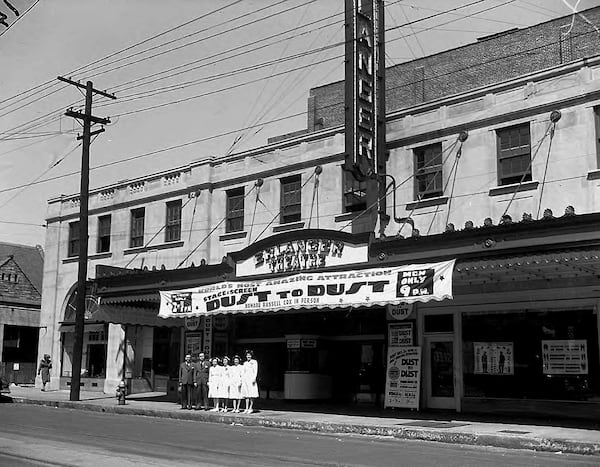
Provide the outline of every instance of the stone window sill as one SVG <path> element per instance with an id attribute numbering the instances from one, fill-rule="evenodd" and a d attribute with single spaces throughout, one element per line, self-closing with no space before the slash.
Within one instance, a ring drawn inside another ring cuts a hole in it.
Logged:
<path id="1" fill-rule="evenodd" d="M 587 180 L 596 180 L 600 179 L 600 170 L 591 170 L 593 171 L 589 171 L 587 175 Z"/>
<path id="2" fill-rule="evenodd" d="M 425 208 L 435 206 L 444 205 L 448 203 L 448 196 L 441 196 L 443 197 L 438 197 L 426 199 L 409 203 L 407 203 L 405 209 L 408 211 L 410 211 L 421 208 Z"/>
<path id="3" fill-rule="evenodd" d="M 225 241 L 244 238 L 248 235 L 246 231 L 240 231 L 238 232 L 232 232 L 223 234 L 219 236 L 219 240 L 221 241 Z"/>
<path id="4" fill-rule="evenodd" d="M 159 244 L 140 247 L 131 248 L 124 250 L 123 254 L 125 255 L 136 254 L 150 251 L 154 250 L 158 250 L 174 248 L 180 247 L 184 245 L 183 241 L 170 242 Z"/>
<path id="5" fill-rule="evenodd" d="M 88 255 L 88 260 L 95 260 L 104 259 L 112 257 L 112 252 L 104 252 L 100 253 L 97 253 Z M 69 257 L 62 260 L 62 264 L 66 264 L 71 263 L 78 262 L 79 258 L 79 256 L 72 256 L 74 257 Z"/>
<path id="6" fill-rule="evenodd" d="M 304 228 L 305 222 L 303 221 L 298 221 L 300 222 L 296 222 L 278 225 L 273 227 L 272 230 L 274 233 L 287 231 L 300 229 Z"/>
<path id="7" fill-rule="evenodd" d="M 338 223 L 339 222 L 343 222 L 352 220 L 356 217 L 365 212 L 363 211 L 353 211 L 355 212 L 350 212 L 335 216 L 334 218 L 334 222 Z"/>
<path id="8" fill-rule="evenodd" d="M 517 192 L 522 192 L 527 191 L 536 190 L 539 184 L 539 181 L 530 181 L 522 183 L 520 186 L 518 183 L 507 185 L 500 186 L 489 189 L 489 196 L 495 196 L 507 194 L 511 194 Z"/>

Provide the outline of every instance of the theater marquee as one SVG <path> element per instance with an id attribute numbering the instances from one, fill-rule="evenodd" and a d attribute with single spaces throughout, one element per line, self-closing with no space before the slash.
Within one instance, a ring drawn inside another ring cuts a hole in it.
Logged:
<path id="1" fill-rule="evenodd" d="M 452 276 L 455 260 L 445 262 L 410 265 L 405 266 L 322 273 L 317 272 L 303 273 L 277 278 L 254 281 L 228 281 L 200 287 L 174 291 L 160 291 L 161 301 L 159 316 L 165 318 L 173 317 L 208 316 L 225 313 L 247 313 L 314 308 L 339 308 L 381 306 L 392 303 L 411 303 L 452 298 Z"/>
<path id="2" fill-rule="evenodd" d="M 241 277 L 264 274 L 283 273 L 291 273 L 328 267 L 340 266 L 364 262 L 368 261 L 368 247 L 367 243 L 359 244 L 354 244 L 340 240 L 316 238 L 290 240 L 280 244 L 265 247 L 252 255 L 252 257 L 236 262 L 236 275 Z"/>

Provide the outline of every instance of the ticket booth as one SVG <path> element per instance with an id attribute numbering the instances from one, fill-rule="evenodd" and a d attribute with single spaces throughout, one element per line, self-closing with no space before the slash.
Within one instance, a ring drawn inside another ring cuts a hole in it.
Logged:
<path id="1" fill-rule="evenodd" d="M 287 370 L 284 376 L 284 399 L 308 400 L 313 399 L 329 399 L 332 395 L 332 385 L 331 376 L 321 372 L 323 365 L 321 356 L 323 352 L 319 344 L 319 336 L 311 335 L 286 335 L 287 351 Z"/>

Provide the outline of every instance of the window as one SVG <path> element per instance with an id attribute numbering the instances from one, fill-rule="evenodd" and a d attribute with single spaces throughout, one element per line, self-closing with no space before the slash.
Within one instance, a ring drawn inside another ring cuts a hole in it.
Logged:
<path id="1" fill-rule="evenodd" d="M 130 246 L 131 248 L 143 246 L 144 238 L 144 230 L 145 212 L 145 208 L 139 208 L 131 211 L 131 218 L 130 241 Z"/>
<path id="2" fill-rule="evenodd" d="M 497 131 L 498 163 L 498 181 L 499 185 L 504 185 L 528 181 L 532 181 L 531 166 L 531 156 L 530 133 L 529 123 L 525 123 Z"/>
<path id="3" fill-rule="evenodd" d="M 181 218 L 182 204 L 181 200 L 174 200 L 176 201 L 166 202 L 166 228 L 165 241 L 168 242 L 179 241 L 181 238 Z"/>
<path id="4" fill-rule="evenodd" d="M 442 162 L 442 143 L 438 143 L 414 149 L 415 161 L 415 198 L 419 199 L 439 197 L 443 195 Z"/>
<path id="5" fill-rule="evenodd" d="M 68 251 L 68 257 L 74 257 L 79 255 L 80 244 L 79 231 L 79 221 L 69 223 Z"/>
<path id="6" fill-rule="evenodd" d="M 280 223 L 284 224 L 286 223 L 297 222 L 301 220 L 301 175 L 296 175 L 281 179 Z"/>
<path id="7" fill-rule="evenodd" d="M 98 217 L 98 232 L 97 249 L 97 253 L 110 252 L 111 228 L 111 217 L 112 216 L 108 215 Z"/>
<path id="8" fill-rule="evenodd" d="M 238 188 L 229 190 L 225 193 L 227 197 L 226 202 L 226 233 L 243 231 L 244 226 L 244 190 L 243 186 Z"/>
<path id="9" fill-rule="evenodd" d="M 593 108 L 594 113 L 595 131 L 596 149 L 597 167 L 600 168 L 600 105 Z"/>
<path id="10" fill-rule="evenodd" d="M 346 213 L 366 210 L 367 206 L 367 181 L 357 181 L 349 171 L 342 170 L 343 184 L 343 212 Z"/>

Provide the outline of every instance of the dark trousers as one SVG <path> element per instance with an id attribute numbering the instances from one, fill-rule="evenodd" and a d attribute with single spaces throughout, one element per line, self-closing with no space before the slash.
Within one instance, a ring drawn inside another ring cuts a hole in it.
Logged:
<path id="1" fill-rule="evenodd" d="M 208 397 L 208 385 L 206 381 L 199 381 L 196 390 L 196 407 L 202 406 L 208 408 L 209 404 Z"/>
<path id="2" fill-rule="evenodd" d="M 181 404 L 182 408 L 191 408 L 193 404 L 194 384 L 182 384 L 181 389 Z"/>

